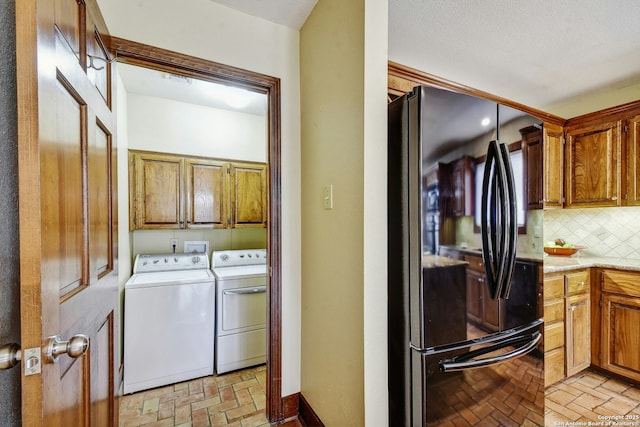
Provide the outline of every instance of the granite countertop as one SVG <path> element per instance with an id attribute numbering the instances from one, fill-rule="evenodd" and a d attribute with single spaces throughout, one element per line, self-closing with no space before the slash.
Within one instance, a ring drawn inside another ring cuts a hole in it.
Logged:
<path id="1" fill-rule="evenodd" d="M 449 267 L 463 265 L 469 264 L 465 261 L 456 260 L 446 257 L 434 255 L 423 255 L 423 268 L 432 268 Z"/>
<path id="2" fill-rule="evenodd" d="M 640 271 L 640 260 L 625 259 L 606 257 L 580 256 L 554 256 L 548 255 L 544 257 L 544 273 L 548 273 L 559 272 L 592 267 L 607 268 L 635 271 Z"/>
<path id="3" fill-rule="evenodd" d="M 517 251 L 516 256 L 517 260 L 525 261 L 542 262 L 544 253 Z M 482 250 L 479 248 L 463 248 L 458 246 L 442 245 L 441 247 L 473 255 L 480 256 L 482 255 Z"/>

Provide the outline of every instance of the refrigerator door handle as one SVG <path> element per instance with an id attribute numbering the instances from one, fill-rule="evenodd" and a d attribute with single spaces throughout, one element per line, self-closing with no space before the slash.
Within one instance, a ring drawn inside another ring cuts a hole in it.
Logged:
<path id="1" fill-rule="evenodd" d="M 537 331 L 532 334 L 511 338 L 494 345 L 476 350 L 448 359 L 443 359 L 438 363 L 442 372 L 451 372 L 483 367 L 502 363 L 529 353 L 537 346 L 542 336 L 540 332 Z M 473 359 L 473 358 L 502 349 L 506 347 L 517 345 L 525 342 L 522 346 L 518 347 L 511 351 L 495 356 L 479 359 Z"/>

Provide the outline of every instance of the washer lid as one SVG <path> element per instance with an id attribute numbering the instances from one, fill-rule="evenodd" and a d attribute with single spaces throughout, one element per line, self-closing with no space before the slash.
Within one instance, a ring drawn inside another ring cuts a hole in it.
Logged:
<path id="1" fill-rule="evenodd" d="M 197 270 L 184 270 L 142 273 L 135 274 L 126 282 L 125 287 L 129 289 L 156 286 L 162 286 L 186 284 L 206 282 L 214 282 L 214 277 L 211 271 L 207 269 L 201 269 Z"/>
<path id="2" fill-rule="evenodd" d="M 217 279 L 233 279 L 238 278 L 257 277 L 266 275 L 266 265 L 262 264 L 263 265 L 251 265 L 230 267 L 214 268 L 213 271 L 214 274 Z"/>

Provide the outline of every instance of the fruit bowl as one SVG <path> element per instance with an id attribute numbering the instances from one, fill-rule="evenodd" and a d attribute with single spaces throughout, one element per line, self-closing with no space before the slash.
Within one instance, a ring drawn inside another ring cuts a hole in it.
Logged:
<path id="1" fill-rule="evenodd" d="M 580 250 L 585 248 L 584 246 L 564 247 L 549 247 L 545 246 L 543 249 L 545 253 L 550 255 L 561 256 L 570 256 L 576 254 Z"/>

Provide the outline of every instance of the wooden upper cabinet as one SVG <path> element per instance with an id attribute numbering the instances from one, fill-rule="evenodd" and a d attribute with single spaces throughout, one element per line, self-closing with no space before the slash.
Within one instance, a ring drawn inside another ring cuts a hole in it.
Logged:
<path id="1" fill-rule="evenodd" d="M 567 130 L 566 135 L 565 161 L 566 169 L 565 189 L 566 197 L 566 207 L 609 206 L 619 206 L 621 201 L 621 120 L 590 125 L 578 126 Z"/>
<path id="2" fill-rule="evenodd" d="M 267 192 L 266 165 L 262 164 L 244 163 L 233 163 L 231 169 L 232 213 L 232 222 L 236 228 L 261 228 L 266 227 L 267 217 L 266 207 L 267 205 Z"/>
<path id="3" fill-rule="evenodd" d="M 452 187 L 451 213 L 455 216 L 471 216 L 474 212 L 474 187 L 473 183 L 475 166 L 472 157 L 465 156 L 452 163 L 451 187 Z"/>
<path id="4" fill-rule="evenodd" d="M 228 163 L 220 161 L 197 159 L 186 159 L 187 193 L 186 207 L 188 228 L 226 228 L 229 215 L 228 191 Z"/>
<path id="5" fill-rule="evenodd" d="M 155 154 L 130 152 L 130 223 L 131 229 L 169 229 L 182 228 L 183 224 L 182 195 L 182 185 L 183 180 L 182 173 L 183 165 L 182 158 L 172 155 Z"/>
<path id="6" fill-rule="evenodd" d="M 563 187 L 564 181 L 564 138 L 563 127 L 545 123 L 543 127 L 543 150 L 542 154 L 543 168 L 543 206 L 545 209 L 550 208 L 562 208 L 564 201 L 564 192 Z"/>
<path id="7" fill-rule="evenodd" d="M 636 115 L 628 121 L 626 128 L 627 132 L 627 182 L 626 201 L 628 205 L 640 206 L 640 115 Z"/>
<path id="8" fill-rule="evenodd" d="M 529 126 L 520 130 L 521 135 L 524 170 L 523 174 L 525 181 L 526 201 L 528 210 L 537 209 L 542 209 L 544 200 L 543 189 L 543 143 L 542 128 L 535 126 Z"/>
<path id="9" fill-rule="evenodd" d="M 130 229 L 175 229 L 198 228 L 214 229 L 225 228 L 265 228 L 267 220 L 267 196 L 266 163 L 237 163 L 224 160 L 135 151 L 129 153 L 130 167 Z"/>

